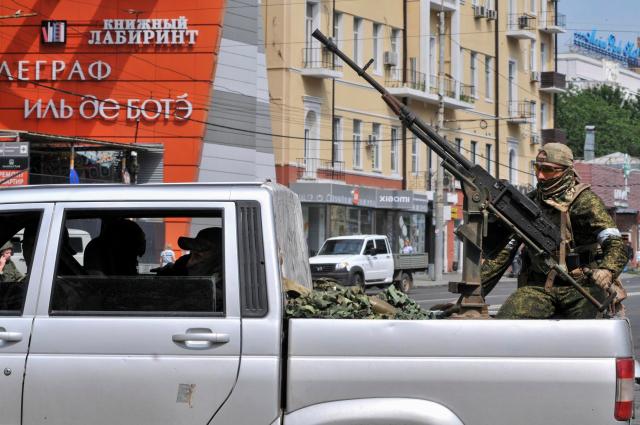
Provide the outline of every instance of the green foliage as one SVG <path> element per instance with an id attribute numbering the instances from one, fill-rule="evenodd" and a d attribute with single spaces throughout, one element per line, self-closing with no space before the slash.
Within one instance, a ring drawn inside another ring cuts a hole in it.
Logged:
<path id="1" fill-rule="evenodd" d="M 625 98 L 624 93 L 619 88 L 604 85 L 581 90 L 572 87 L 564 95 L 559 95 L 556 107 L 556 127 L 567 130 L 568 144 L 572 149 L 576 157 L 583 157 L 583 151 L 585 136 L 585 126 L 593 124 L 596 128 L 596 157 L 605 155 L 615 152 L 627 153 L 633 156 L 640 156 L 640 133 L 638 129 L 638 121 L 640 117 L 640 96 Z"/>

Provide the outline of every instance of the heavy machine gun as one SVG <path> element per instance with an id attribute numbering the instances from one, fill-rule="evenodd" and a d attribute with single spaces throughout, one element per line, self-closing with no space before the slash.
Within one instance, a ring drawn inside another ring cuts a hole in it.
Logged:
<path id="1" fill-rule="evenodd" d="M 312 35 L 330 51 L 341 59 L 374 88 L 382 94 L 382 98 L 407 128 L 441 158 L 443 168 L 460 181 L 464 195 L 463 212 L 464 224 L 457 229 L 457 234 L 463 237 L 464 251 L 462 282 L 450 282 L 449 287 L 450 292 L 461 294 L 459 300 L 447 313 L 461 317 L 488 317 L 488 308 L 482 292 L 480 266 L 483 252 L 490 255 L 503 248 L 512 236 L 524 242 L 533 255 L 540 258 L 547 274 L 553 272 L 572 285 L 604 315 L 616 295 L 612 289 L 606 301 L 601 303 L 575 281 L 569 272 L 573 268 L 561 266 L 556 258 L 560 244 L 560 229 L 545 217 L 539 207 L 507 181 L 496 179 L 480 166 L 472 163 L 451 146 L 445 139 L 413 113 L 407 106 L 401 103 L 365 71 L 372 64 L 373 58 L 362 68 L 338 48 L 335 43 L 316 29 Z"/>

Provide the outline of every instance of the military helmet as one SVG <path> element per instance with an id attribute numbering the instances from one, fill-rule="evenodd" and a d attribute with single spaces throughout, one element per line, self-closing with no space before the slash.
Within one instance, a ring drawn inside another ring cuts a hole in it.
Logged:
<path id="1" fill-rule="evenodd" d="M 568 167 L 573 165 L 573 154 L 571 149 L 567 145 L 560 143 L 547 143 L 540 149 L 536 158 L 538 162 L 546 162 Z"/>
<path id="2" fill-rule="evenodd" d="M 13 243 L 9 240 L 0 247 L 0 252 L 2 252 L 8 249 L 11 249 L 13 252 Z"/>

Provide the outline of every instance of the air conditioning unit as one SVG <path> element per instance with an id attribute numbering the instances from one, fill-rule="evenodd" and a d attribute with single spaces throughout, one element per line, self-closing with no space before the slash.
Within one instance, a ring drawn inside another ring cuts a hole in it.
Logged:
<path id="1" fill-rule="evenodd" d="M 541 78 L 541 73 L 538 71 L 532 71 L 531 74 L 531 82 L 539 82 Z"/>
<path id="2" fill-rule="evenodd" d="M 398 64 L 398 53 L 393 51 L 385 51 L 383 55 L 383 61 L 384 65 L 391 66 L 397 66 Z"/>
<path id="3" fill-rule="evenodd" d="M 529 16 L 526 15 L 522 15 L 518 17 L 518 25 L 519 29 L 525 29 L 529 28 Z"/>
<path id="4" fill-rule="evenodd" d="M 486 16 L 488 20 L 496 20 L 497 18 L 497 11 L 495 10 L 486 9 Z"/>
<path id="5" fill-rule="evenodd" d="M 474 5 L 473 7 L 474 15 L 475 18 L 484 18 L 485 16 L 485 6 Z"/>
<path id="6" fill-rule="evenodd" d="M 540 135 L 536 134 L 531 134 L 530 137 L 530 143 L 535 145 L 540 144 Z"/>

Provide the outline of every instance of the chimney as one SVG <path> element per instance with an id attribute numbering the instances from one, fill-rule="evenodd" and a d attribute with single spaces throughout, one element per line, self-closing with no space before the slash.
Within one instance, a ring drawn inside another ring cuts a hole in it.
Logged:
<path id="1" fill-rule="evenodd" d="M 584 147 L 584 160 L 586 161 L 594 159 L 595 155 L 595 126 L 585 126 L 586 133 Z"/>

